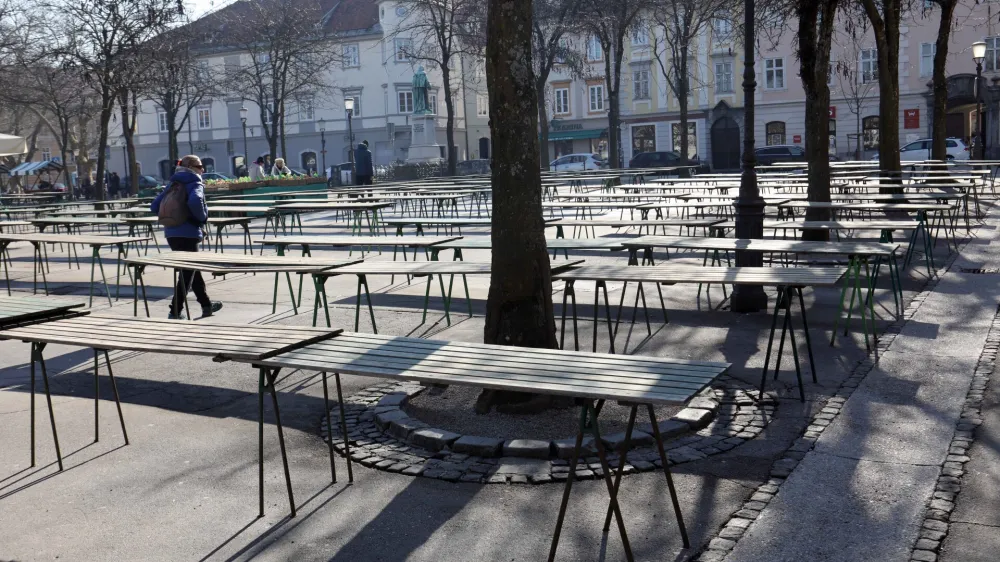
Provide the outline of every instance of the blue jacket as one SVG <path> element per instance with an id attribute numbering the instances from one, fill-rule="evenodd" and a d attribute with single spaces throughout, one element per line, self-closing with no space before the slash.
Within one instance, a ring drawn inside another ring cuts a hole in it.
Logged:
<path id="1" fill-rule="evenodd" d="M 359 144 L 356 150 L 355 157 L 356 174 L 360 176 L 374 176 L 372 155 L 367 146 L 363 144 Z"/>
<path id="2" fill-rule="evenodd" d="M 187 223 L 174 227 L 165 227 L 165 234 L 168 239 L 172 237 L 202 239 L 202 226 L 207 223 L 208 214 L 204 191 L 204 185 L 200 176 L 185 169 L 174 173 L 167 183 L 167 188 L 155 198 L 150 207 L 153 214 L 158 214 L 161 201 L 169 190 L 169 186 L 176 182 L 183 184 L 187 191 L 190 215 Z"/>

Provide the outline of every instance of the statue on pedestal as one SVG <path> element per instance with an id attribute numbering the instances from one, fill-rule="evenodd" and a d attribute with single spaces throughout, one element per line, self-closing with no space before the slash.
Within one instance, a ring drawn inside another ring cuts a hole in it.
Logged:
<path id="1" fill-rule="evenodd" d="M 423 115 L 432 114 L 433 112 L 429 107 L 429 97 L 428 93 L 430 86 L 428 79 L 424 71 L 423 66 L 419 66 L 412 80 L 413 106 L 413 115 Z"/>

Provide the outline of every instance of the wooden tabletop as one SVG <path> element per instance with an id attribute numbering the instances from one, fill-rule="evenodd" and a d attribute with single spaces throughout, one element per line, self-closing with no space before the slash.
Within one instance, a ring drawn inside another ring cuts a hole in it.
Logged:
<path id="1" fill-rule="evenodd" d="M 356 203 L 338 203 L 334 202 L 328 203 L 304 203 L 297 202 L 293 203 L 286 203 L 275 205 L 273 208 L 280 211 L 310 211 L 355 210 L 376 210 L 394 206 L 394 203 L 388 202 Z"/>
<path id="2" fill-rule="evenodd" d="M 592 220 L 582 219 L 556 219 L 545 225 L 549 227 L 554 226 L 593 226 L 616 227 L 641 226 L 672 226 L 695 227 L 706 227 L 711 226 L 725 221 L 722 219 L 715 218 L 709 219 L 695 219 L 677 218 L 675 219 L 643 220 L 642 219 L 626 220 L 606 220 L 596 219 Z"/>
<path id="3" fill-rule="evenodd" d="M 232 273 L 263 272 L 314 273 L 355 264 L 361 262 L 361 258 L 348 260 L 306 256 L 269 256 L 204 252 L 169 252 L 161 254 L 134 257 L 125 259 L 125 263 L 134 265 L 159 266 L 177 269 L 196 269 L 216 275 Z"/>
<path id="4" fill-rule="evenodd" d="M 764 221 L 763 228 L 768 229 L 790 229 L 799 230 L 814 229 L 837 230 L 890 230 L 895 229 L 904 230 L 917 228 L 920 222 L 912 220 L 873 220 L 869 221 L 857 220 L 847 220 L 845 221 Z M 717 228 L 731 229 L 736 227 L 735 221 L 723 221 L 713 226 Z"/>
<path id="5" fill-rule="evenodd" d="M 931 202 L 923 203 L 850 203 L 837 201 L 833 202 L 790 201 L 777 205 L 782 208 L 822 208 L 838 210 L 883 210 L 887 211 L 891 210 L 904 211 L 938 211 L 949 210 L 953 208 L 951 205 L 934 203 Z"/>
<path id="6" fill-rule="evenodd" d="M 730 364 L 641 356 L 615 355 L 430 340 L 414 338 L 345 332 L 333 338 L 255 362 L 262 365 L 419 381 L 428 383 L 468 385 L 493 389 L 550 394 L 595 399 L 620 400 L 659 404 L 675 404 L 687 402 L 729 369 Z"/>
<path id="7" fill-rule="evenodd" d="M 0 235 L 0 241 L 15 242 L 19 241 L 35 243 L 62 243 L 95 246 L 101 246 L 115 244 L 126 244 L 147 241 L 149 237 L 112 236 L 77 234 L 53 234 L 31 233 L 8 233 Z"/>
<path id="8" fill-rule="evenodd" d="M 438 261 L 375 261 L 358 263 L 323 272 L 327 275 L 355 274 L 360 275 L 407 275 L 416 276 L 439 275 L 487 275 L 491 274 L 492 263 L 488 262 L 452 261 Z M 571 260 L 552 265 L 552 272 L 562 271 L 569 267 L 582 264 L 585 260 Z"/>
<path id="9" fill-rule="evenodd" d="M 847 271 L 846 267 L 713 267 L 693 265 L 627 266 L 623 265 L 586 265 L 553 274 L 553 280 L 574 281 L 580 280 L 630 282 L 652 282 L 666 284 L 691 283 L 734 283 L 765 286 L 836 286 Z"/>
<path id="10" fill-rule="evenodd" d="M 657 247 L 708 250 L 752 250 L 775 253 L 799 253 L 845 255 L 891 255 L 899 248 L 899 244 L 862 241 L 825 242 L 776 239 L 740 239 L 712 237 L 643 236 L 637 238 L 624 240 L 623 245 L 627 248 L 648 248 Z"/>
<path id="11" fill-rule="evenodd" d="M 340 330 L 275 325 L 225 324 L 106 315 L 90 315 L 58 320 L 0 331 L 0 339 L 13 339 L 31 342 L 52 343 L 108 350 L 123 350 L 156 353 L 193 355 L 235 360 L 256 361 L 336 336 Z"/>
<path id="12" fill-rule="evenodd" d="M 283 246 L 294 245 L 324 246 L 335 247 L 370 246 L 392 246 L 425 247 L 438 245 L 442 243 L 460 240 L 461 236 L 438 237 L 422 236 L 279 236 L 261 239 L 255 239 L 254 242 L 266 245 L 279 245 Z"/>
<path id="13" fill-rule="evenodd" d="M 558 238 L 554 239 L 546 239 L 546 243 L 549 250 L 576 249 L 580 250 L 599 249 L 620 250 L 624 248 L 621 240 L 604 238 L 587 238 L 583 239 L 565 238 Z M 478 236 L 459 239 L 434 245 L 435 249 L 492 249 L 491 237 Z"/>
<path id="14" fill-rule="evenodd" d="M 40 321 L 64 315 L 74 309 L 83 308 L 87 303 L 49 298 L 25 297 L 10 297 L 0 296 L 0 330 L 19 324 Z"/>

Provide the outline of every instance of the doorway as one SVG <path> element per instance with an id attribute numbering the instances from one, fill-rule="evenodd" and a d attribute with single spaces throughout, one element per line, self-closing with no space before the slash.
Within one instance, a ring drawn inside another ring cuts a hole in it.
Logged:
<path id="1" fill-rule="evenodd" d="M 711 129 L 711 160 L 714 170 L 740 169 L 740 130 L 736 122 L 731 117 L 725 116 L 715 121 Z"/>

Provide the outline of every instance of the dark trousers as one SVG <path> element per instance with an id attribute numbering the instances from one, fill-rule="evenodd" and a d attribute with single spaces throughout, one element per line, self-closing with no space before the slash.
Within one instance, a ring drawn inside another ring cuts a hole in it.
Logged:
<path id="1" fill-rule="evenodd" d="M 372 185 L 373 183 L 371 175 L 358 175 L 357 178 L 356 185 Z"/>
<path id="2" fill-rule="evenodd" d="M 206 286 L 200 271 L 190 270 L 181 270 L 170 307 L 170 313 L 176 314 L 183 310 L 185 296 L 188 290 L 193 290 L 199 304 L 204 308 L 212 306 L 206 291 Z M 169 237 L 167 241 L 172 251 L 193 252 L 198 252 L 199 240 L 194 238 Z"/>

